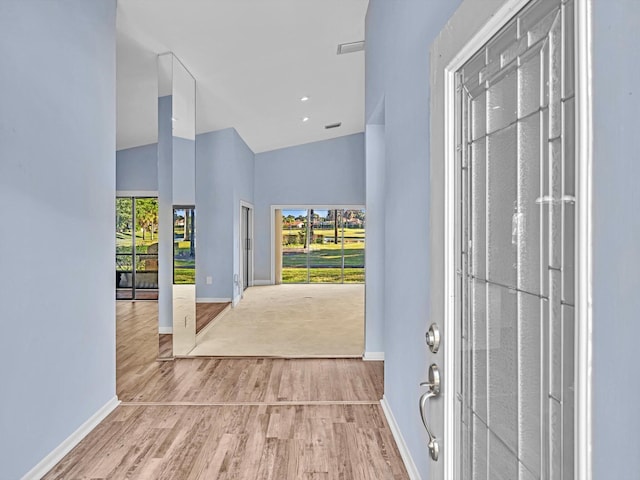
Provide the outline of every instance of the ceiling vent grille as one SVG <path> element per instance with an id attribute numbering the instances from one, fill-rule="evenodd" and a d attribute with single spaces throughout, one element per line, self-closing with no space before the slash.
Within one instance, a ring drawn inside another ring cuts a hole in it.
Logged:
<path id="1" fill-rule="evenodd" d="M 337 50 L 337 54 L 339 55 L 357 52 L 359 51 L 363 51 L 365 47 L 365 43 L 364 40 L 361 41 L 339 44 Z"/>
<path id="2" fill-rule="evenodd" d="M 325 125 L 325 129 L 330 129 L 337 128 L 341 126 L 341 122 L 338 122 L 336 123 Z"/>

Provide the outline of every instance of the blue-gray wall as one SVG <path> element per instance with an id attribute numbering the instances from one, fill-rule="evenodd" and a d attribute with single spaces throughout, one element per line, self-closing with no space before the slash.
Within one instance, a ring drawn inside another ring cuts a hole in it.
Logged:
<path id="1" fill-rule="evenodd" d="M 238 293 L 234 286 L 234 275 L 239 273 L 238 258 L 240 211 L 240 199 L 253 204 L 254 178 L 254 154 L 234 129 L 230 128 L 198 135 L 196 141 L 197 254 L 196 259 L 197 295 L 198 299 L 232 299 Z M 206 276 L 211 276 L 213 281 L 211 285 L 206 284 Z"/>
<path id="2" fill-rule="evenodd" d="M 640 189 L 638 185 L 640 178 L 640 65 L 637 60 L 640 41 L 640 3 L 636 0 L 595 0 L 593 4 L 594 46 L 593 60 L 594 142 L 593 185 L 594 198 L 593 233 L 593 363 L 593 460 L 595 480 L 640 478 L 640 417 L 639 413 L 640 375 L 638 355 L 640 334 L 640 221 Z"/>
<path id="3" fill-rule="evenodd" d="M 255 198 L 254 279 L 258 282 L 268 282 L 271 278 L 271 205 L 365 205 L 365 156 L 364 134 L 360 133 L 302 145 L 261 153 L 255 155 Z"/>
<path id="4" fill-rule="evenodd" d="M 253 205 L 254 200 L 255 182 L 255 155 L 240 136 L 235 129 L 233 129 L 234 137 L 235 155 L 234 164 L 235 168 L 234 195 L 233 214 L 234 212 L 233 227 L 233 277 L 234 281 L 233 286 L 233 298 L 237 300 L 242 293 L 243 289 L 241 282 L 241 265 L 240 261 L 241 233 L 240 227 L 242 211 L 240 201 L 246 202 Z"/>
<path id="5" fill-rule="evenodd" d="M 114 283 L 115 219 L 115 0 L 64 0 L 3 0 L 0 11 L 0 200 L 4 211 L 0 237 L 0 312 L 2 331 L 0 337 L 2 393 L 0 399 L 0 479 L 20 478 L 115 396 L 115 316 Z"/>
<path id="6" fill-rule="evenodd" d="M 116 190 L 120 192 L 148 192 L 157 194 L 158 186 L 158 157 L 157 144 L 151 144 L 142 146 L 116 151 Z"/>
<path id="7" fill-rule="evenodd" d="M 384 306 L 385 395 L 414 461 L 423 478 L 427 478 L 428 464 L 424 429 L 418 414 L 419 382 L 426 378 L 426 350 L 424 335 L 429 319 L 429 236 L 441 234 L 429 231 L 430 171 L 429 119 L 430 45 L 459 4 L 459 0 L 404 0 L 400 1 L 370 0 L 366 21 L 366 120 L 369 125 L 378 123 L 380 104 L 384 102 L 384 132 L 385 163 L 384 194 L 379 193 L 378 200 L 384 197 L 384 231 L 368 232 L 368 241 L 384 245 Z"/>

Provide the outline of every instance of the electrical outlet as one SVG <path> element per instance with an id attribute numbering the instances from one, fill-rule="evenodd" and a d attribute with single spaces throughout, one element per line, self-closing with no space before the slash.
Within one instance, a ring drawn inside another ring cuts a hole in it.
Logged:
<path id="1" fill-rule="evenodd" d="M 206 283 L 207 285 L 211 285 L 213 280 L 212 277 L 213 276 L 207 276 L 206 279 Z"/>

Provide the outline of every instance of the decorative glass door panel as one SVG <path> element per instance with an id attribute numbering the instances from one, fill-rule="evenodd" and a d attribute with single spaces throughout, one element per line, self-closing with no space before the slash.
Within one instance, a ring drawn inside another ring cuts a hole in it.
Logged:
<path id="1" fill-rule="evenodd" d="M 573 44 L 574 1 L 541 0 L 532 2 L 457 72 L 457 188 L 459 200 L 457 231 L 458 254 L 456 372 L 457 478 L 479 480 L 574 479 L 574 448 L 574 228 L 575 222 Z"/>

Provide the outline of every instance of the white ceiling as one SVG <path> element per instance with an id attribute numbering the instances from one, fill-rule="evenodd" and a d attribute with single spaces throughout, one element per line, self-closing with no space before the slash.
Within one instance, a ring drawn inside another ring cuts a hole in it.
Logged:
<path id="1" fill-rule="evenodd" d="M 337 56 L 337 44 L 364 40 L 364 20 L 369 0 L 118 0 L 117 87 L 117 148 L 121 149 L 157 142 L 157 78 L 156 55 L 171 50 L 191 72 L 197 82 L 197 133 L 234 127 L 255 153 L 364 131 L 364 51 Z M 324 125 L 342 121 L 341 128 L 325 130 Z M 310 96 L 310 101 L 301 102 L 300 97 Z M 308 122 L 302 123 L 302 117 L 310 117 Z"/>

